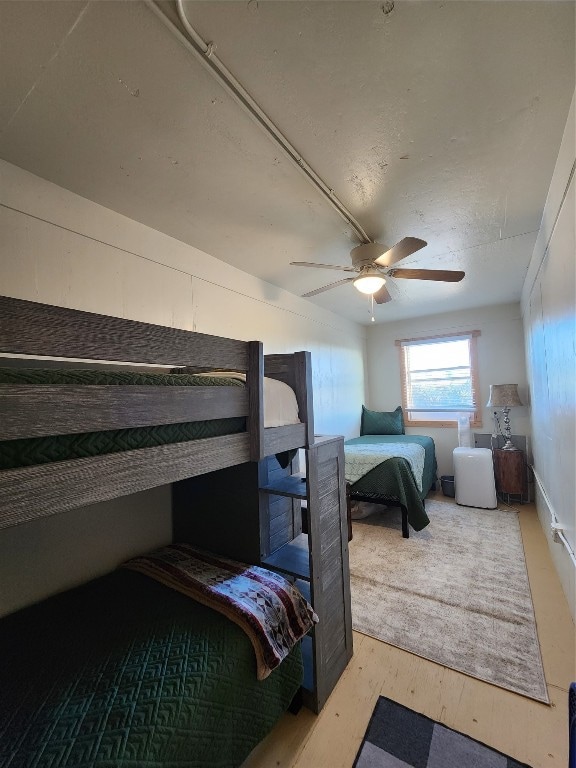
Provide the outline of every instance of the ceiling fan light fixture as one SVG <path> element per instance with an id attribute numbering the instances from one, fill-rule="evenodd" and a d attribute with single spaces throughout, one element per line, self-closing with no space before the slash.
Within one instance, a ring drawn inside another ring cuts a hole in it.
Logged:
<path id="1" fill-rule="evenodd" d="M 382 276 L 376 273 L 365 273 L 354 279 L 353 284 L 357 289 L 359 291 L 367 295 L 371 295 L 377 292 L 386 282 Z"/>

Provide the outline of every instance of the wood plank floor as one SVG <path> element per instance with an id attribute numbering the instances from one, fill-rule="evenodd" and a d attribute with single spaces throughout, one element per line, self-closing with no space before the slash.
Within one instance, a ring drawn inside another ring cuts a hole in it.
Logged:
<path id="1" fill-rule="evenodd" d="M 549 554 L 548 547 L 533 505 L 519 505 L 518 509 L 551 707 L 488 684 L 361 634 L 354 632 L 354 656 L 321 714 L 317 716 L 304 709 L 297 716 L 285 715 L 272 732 L 252 753 L 241 768 L 351 768 L 377 698 L 383 695 L 468 735 L 536 768 L 566 768 L 568 760 L 567 693 L 570 682 L 576 680 L 574 627 L 568 605 Z M 438 501 L 445 500 L 441 494 L 432 494 Z"/>

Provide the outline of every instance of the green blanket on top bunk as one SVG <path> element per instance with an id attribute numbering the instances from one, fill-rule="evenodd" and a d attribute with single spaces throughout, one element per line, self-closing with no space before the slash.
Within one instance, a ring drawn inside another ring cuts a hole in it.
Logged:
<path id="1" fill-rule="evenodd" d="M 230 418 L 104 431 L 0 441 L 0 470 L 74 459 L 186 441 L 214 437 L 246 431 L 245 417 Z M 0 384 L 68 386 L 92 385 L 217 386 L 245 387 L 244 383 L 238 379 L 164 373 L 143 373 L 132 371 L 107 371 L 100 369 L 34 369 L 0 368 Z"/>
<path id="2" fill-rule="evenodd" d="M 0 384 L 29 385 L 59 385 L 68 386 L 91 385 L 123 385 L 182 386 L 244 386 L 244 382 L 236 378 L 231 377 L 213 376 L 159 372 L 120 371 L 88 368 L 84 369 L 64 368 L 45 369 L 41 368 L 16 368 L 0 367 Z"/>
<path id="3" fill-rule="evenodd" d="M 240 628 L 220 614 L 140 574 L 123 569 L 0 620 L 0 765 L 12 768 L 128 768 L 237 768 L 287 709 L 303 678 L 300 644 L 265 680 L 257 681 L 253 645 Z"/>

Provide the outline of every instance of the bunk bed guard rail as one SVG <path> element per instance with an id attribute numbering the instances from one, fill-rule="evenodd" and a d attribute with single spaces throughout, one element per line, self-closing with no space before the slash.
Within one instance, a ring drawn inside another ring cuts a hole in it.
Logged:
<path id="1" fill-rule="evenodd" d="M 261 341 L 247 342 L 0 296 L 0 354 L 163 366 L 246 372 L 247 387 L 223 387 L 95 386 L 0 385 L 0 440 L 80 433 L 240 416 L 246 418 L 246 432 L 47 464 L 0 471 L 0 528 L 157 486 L 309 444 L 313 439 L 309 352 L 271 356 L 266 364 L 267 375 L 283 380 L 295 389 L 303 424 L 264 429 L 263 402 L 263 376 L 265 366 Z"/>

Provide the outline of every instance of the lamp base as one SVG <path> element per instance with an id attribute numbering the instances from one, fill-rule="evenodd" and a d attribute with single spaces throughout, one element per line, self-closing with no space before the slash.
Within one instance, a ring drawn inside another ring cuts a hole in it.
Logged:
<path id="1" fill-rule="evenodd" d="M 506 442 L 503 446 L 501 450 L 515 451 L 519 450 L 512 443 L 508 438 Z"/>

